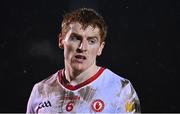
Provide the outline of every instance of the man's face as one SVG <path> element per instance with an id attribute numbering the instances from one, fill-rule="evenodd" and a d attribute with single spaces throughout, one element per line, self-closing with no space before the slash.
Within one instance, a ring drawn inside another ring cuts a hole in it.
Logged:
<path id="1" fill-rule="evenodd" d="M 92 65 L 96 65 L 96 57 L 100 55 L 104 46 L 104 42 L 101 43 L 100 32 L 98 27 L 92 28 L 94 27 L 89 26 L 83 30 L 81 24 L 77 22 L 76 22 L 69 24 L 68 32 L 62 37 L 60 37 L 59 44 L 63 46 L 64 50 L 64 54 L 65 64 L 75 70 L 83 71 L 92 66 Z"/>

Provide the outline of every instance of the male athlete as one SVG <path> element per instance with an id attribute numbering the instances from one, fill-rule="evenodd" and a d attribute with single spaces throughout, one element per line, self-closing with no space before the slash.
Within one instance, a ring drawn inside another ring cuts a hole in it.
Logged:
<path id="1" fill-rule="evenodd" d="M 121 77 L 114 73 L 110 70 L 106 68 L 96 65 L 96 57 L 101 55 L 103 49 L 105 44 L 105 40 L 107 29 L 104 19 L 96 12 L 92 9 L 83 8 L 76 10 L 69 13 L 65 14 L 61 26 L 61 32 L 59 35 L 59 47 L 64 49 L 64 68 L 59 70 L 54 74 L 46 79 L 38 83 L 34 86 L 28 102 L 27 109 L 27 113 L 111 113 L 140 112 L 140 105 L 138 97 L 133 87 L 129 81 Z"/>

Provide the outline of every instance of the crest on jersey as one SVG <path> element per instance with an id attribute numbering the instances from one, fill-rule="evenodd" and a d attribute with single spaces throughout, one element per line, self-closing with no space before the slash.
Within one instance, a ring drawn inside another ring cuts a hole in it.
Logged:
<path id="1" fill-rule="evenodd" d="M 104 102 L 102 100 L 98 99 L 97 99 L 93 101 L 91 105 L 91 106 L 93 110 L 93 111 L 98 112 L 102 112 L 102 111 L 104 108 Z"/>

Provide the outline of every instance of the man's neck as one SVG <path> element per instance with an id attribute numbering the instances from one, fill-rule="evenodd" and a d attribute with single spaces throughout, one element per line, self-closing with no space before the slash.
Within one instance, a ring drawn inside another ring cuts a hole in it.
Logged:
<path id="1" fill-rule="evenodd" d="M 82 71 L 78 71 L 71 69 L 73 68 L 65 68 L 65 72 L 64 72 L 66 80 L 68 80 L 71 85 L 76 85 L 81 83 L 85 81 L 91 77 L 95 74 L 96 74 L 99 69 L 100 68 L 96 65 L 93 65 L 87 69 L 86 70 L 81 72 Z"/>

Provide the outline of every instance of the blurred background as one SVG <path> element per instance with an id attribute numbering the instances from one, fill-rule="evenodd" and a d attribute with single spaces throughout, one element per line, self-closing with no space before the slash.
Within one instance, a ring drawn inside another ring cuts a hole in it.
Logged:
<path id="1" fill-rule="evenodd" d="M 92 8 L 99 12 L 105 19 L 108 25 L 108 31 L 105 48 L 101 57 L 98 58 L 98 64 L 110 69 L 121 76 L 130 80 L 139 96 L 141 102 L 142 112 L 179 112 L 179 95 L 180 86 L 178 86 L 179 82 L 179 70 L 180 54 L 179 29 L 180 1 L 167 0 L 155 1 L 139 0 L 135 1 L 119 0 L 55 0 L 51 1 L 45 0 L 21 0 L 17 1 L 9 0 L 2 0 L 0 6 L 0 25 L 1 30 L 0 45 L 0 97 L 0 112 L 25 112 L 28 99 L 34 84 L 42 80 L 63 67 L 63 50 L 58 48 L 58 40 L 57 36 L 60 30 L 60 24 L 62 20 L 62 15 L 70 10 L 82 7 Z"/>

